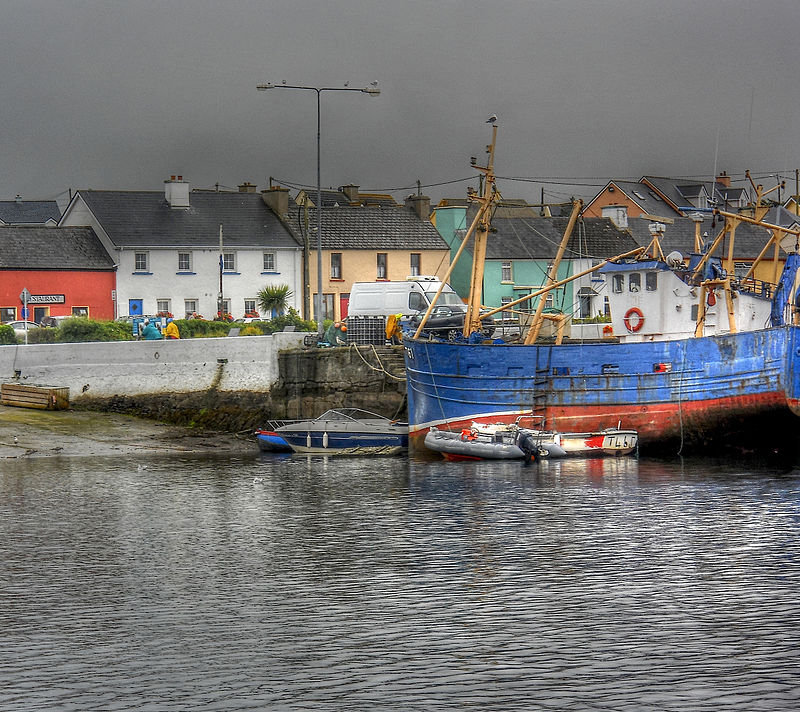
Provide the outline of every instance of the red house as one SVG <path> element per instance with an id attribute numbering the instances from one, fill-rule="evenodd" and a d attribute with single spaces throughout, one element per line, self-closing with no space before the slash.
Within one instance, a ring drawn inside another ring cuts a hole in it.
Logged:
<path id="1" fill-rule="evenodd" d="M 45 316 L 86 316 L 97 319 L 113 320 L 114 316 L 115 265 L 91 227 L 76 227 L 0 226 L 0 322 L 8 322 L 23 318 L 21 295 L 26 288 L 30 294 L 28 319 L 39 323 Z"/>

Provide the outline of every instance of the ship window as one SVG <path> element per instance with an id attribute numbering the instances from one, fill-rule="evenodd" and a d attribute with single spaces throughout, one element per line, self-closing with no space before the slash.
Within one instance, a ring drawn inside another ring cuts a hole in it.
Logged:
<path id="1" fill-rule="evenodd" d="M 620 274 L 614 274 L 613 277 L 613 282 L 612 286 L 613 292 L 618 293 L 622 293 L 624 286 L 624 275 Z"/>
<path id="2" fill-rule="evenodd" d="M 698 310 L 699 306 L 696 304 L 692 304 L 691 309 L 691 320 L 696 322 L 698 318 Z"/>
<path id="3" fill-rule="evenodd" d="M 657 291 L 658 276 L 658 272 L 648 272 L 645 276 L 645 281 L 646 291 Z"/>
<path id="4" fill-rule="evenodd" d="M 629 276 L 629 292 L 639 292 L 641 284 L 641 277 L 640 273 L 631 273 Z"/>

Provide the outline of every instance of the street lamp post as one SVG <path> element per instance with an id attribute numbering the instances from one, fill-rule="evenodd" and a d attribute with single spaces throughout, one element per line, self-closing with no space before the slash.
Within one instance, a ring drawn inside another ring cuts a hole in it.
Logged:
<path id="1" fill-rule="evenodd" d="M 338 87 L 319 87 L 266 83 L 257 85 L 257 90 L 262 91 L 277 88 L 294 89 L 314 91 L 317 97 L 317 204 L 316 208 L 317 220 L 317 296 L 315 303 L 319 341 L 323 339 L 322 296 L 322 224 L 321 173 L 321 105 L 320 98 L 322 92 L 357 92 L 364 93 L 370 96 L 377 96 L 381 93 L 377 86 L 377 82 L 373 82 L 370 86 L 362 88 Z"/>

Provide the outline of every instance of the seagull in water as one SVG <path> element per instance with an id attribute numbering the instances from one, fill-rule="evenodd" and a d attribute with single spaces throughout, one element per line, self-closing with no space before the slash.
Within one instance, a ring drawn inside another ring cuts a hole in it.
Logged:
<path id="1" fill-rule="evenodd" d="M 15 435 L 13 439 L 15 445 L 16 444 L 18 443 L 18 437 Z"/>
<path id="2" fill-rule="evenodd" d="M 263 483 L 263 477 L 254 477 L 253 482 L 253 484 L 259 484 Z"/>
<path id="3" fill-rule="evenodd" d="M 497 116 L 494 114 L 490 116 L 486 122 L 487 123 L 494 124 L 497 120 Z"/>
<path id="4" fill-rule="evenodd" d="M 145 470 L 149 467 L 147 465 L 140 464 L 137 466 L 137 470 L 140 471 Z"/>

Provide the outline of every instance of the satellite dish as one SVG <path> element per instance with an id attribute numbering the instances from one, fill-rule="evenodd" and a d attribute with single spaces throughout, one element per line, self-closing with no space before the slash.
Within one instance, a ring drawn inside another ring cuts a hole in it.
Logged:
<path id="1" fill-rule="evenodd" d="M 676 269 L 684 266 L 684 260 L 682 254 L 678 251 L 674 251 L 667 254 L 666 261 L 669 267 L 673 269 Z"/>

